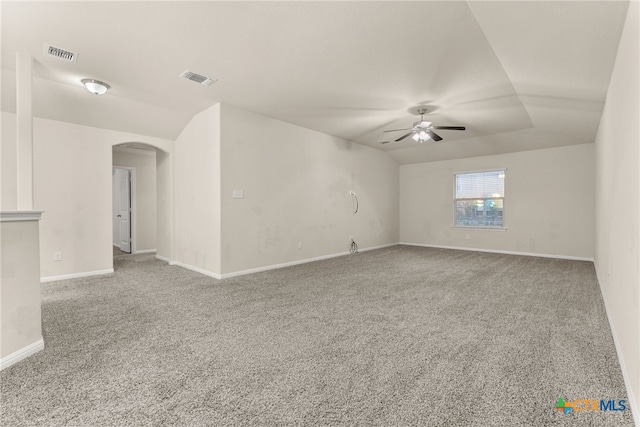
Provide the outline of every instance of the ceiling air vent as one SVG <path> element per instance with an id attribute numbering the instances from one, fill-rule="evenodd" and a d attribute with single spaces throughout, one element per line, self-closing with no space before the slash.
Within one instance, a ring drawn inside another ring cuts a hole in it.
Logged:
<path id="1" fill-rule="evenodd" d="M 49 45 L 45 45 L 45 53 L 50 56 L 56 57 L 56 58 L 70 62 L 75 63 L 77 58 L 77 54 L 70 51 L 59 48 Z"/>
<path id="2" fill-rule="evenodd" d="M 198 74 L 188 70 L 185 70 L 180 76 L 189 80 L 208 86 L 212 85 L 217 79 Z"/>

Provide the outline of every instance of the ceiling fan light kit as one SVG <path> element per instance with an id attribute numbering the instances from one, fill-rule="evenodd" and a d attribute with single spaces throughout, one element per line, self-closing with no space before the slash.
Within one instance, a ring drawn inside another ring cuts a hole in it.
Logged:
<path id="1" fill-rule="evenodd" d="M 414 141 L 422 143 L 431 139 L 429 135 L 423 130 L 420 131 L 415 133 L 411 137 Z"/>

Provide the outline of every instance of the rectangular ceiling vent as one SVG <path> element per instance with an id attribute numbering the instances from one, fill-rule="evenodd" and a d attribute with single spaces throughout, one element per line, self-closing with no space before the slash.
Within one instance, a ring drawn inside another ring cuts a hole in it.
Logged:
<path id="1" fill-rule="evenodd" d="M 75 63 L 77 58 L 77 54 L 70 51 L 59 48 L 49 45 L 45 45 L 45 53 L 50 56 L 63 60 L 70 62 Z"/>
<path id="2" fill-rule="evenodd" d="M 189 80 L 208 86 L 212 85 L 213 83 L 217 81 L 217 79 L 208 77 L 200 74 L 195 73 L 189 70 L 185 70 L 180 76 Z"/>

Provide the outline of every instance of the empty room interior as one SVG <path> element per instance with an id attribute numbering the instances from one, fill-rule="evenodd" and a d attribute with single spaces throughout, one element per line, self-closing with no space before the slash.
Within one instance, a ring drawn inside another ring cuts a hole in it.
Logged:
<path id="1" fill-rule="evenodd" d="M 329 2 L 175 1 L 1 1 L 1 209 L 0 424 L 8 426 L 63 425 L 524 425 L 640 425 L 640 5 L 638 1 L 333 1 Z"/>

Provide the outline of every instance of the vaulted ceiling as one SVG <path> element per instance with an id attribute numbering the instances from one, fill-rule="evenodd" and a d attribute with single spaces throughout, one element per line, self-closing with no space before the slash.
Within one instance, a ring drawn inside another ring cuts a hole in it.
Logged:
<path id="1" fill-rule="evenodd" d="M 202 2 L 46 2 L 2 1 L 2 111 L 15 111 L 15 73 L 16 51 L 27 52 L 34 57 L 34 116 L 170 139 L 176 138 L 192 116 L 218 101 L 385 151 L 400 164 L 493 154 L 592 142 L 595 137 L 627 8 L 627 1 L 542 1 L 486 2 L 482 1 L 344 2 Z M 438 131 L 445 140 L 435 144 L 418 144 L 409 138 L 382 146 L 379 142 L 397 138 L 404 133 L 382 133 L 387 129 L 409 128 L 416 119 L 417 106 L 427 107 L 427 119 L 437 125 L 464 125 L 467 131 Z M 79 82 L 85 77 L 109 82 L 111 90 L 105 96 L 90 95 Z M 51 45 L 78 53 L 74 64 L 45 55 L 43 46 Z M 213 86 L 203 86 L 178 76 L 187 69 L 219 79 Z"/>

